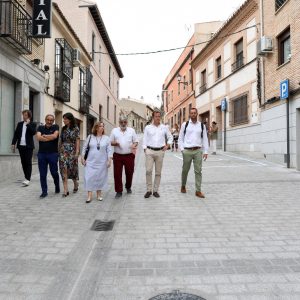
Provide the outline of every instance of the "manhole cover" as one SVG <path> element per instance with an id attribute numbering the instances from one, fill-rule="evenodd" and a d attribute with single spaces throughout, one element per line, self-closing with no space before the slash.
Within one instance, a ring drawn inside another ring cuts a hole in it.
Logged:
<path id="1" fill-rule="evenodd" d="M 95 220 L 91 228 L 92 231 L 108 231 L 112 230 L 114 225 L 115 221 L 107 221 Z"/>
<path id="2" fill-rule="evenodd" d="M 151 299 L 148 300 L 207 300 L 203 298 L 202 297 L 191 294 L 185 293 L 183 293 L 179 291 L 172 291 L 174 292 L 163 294 L 161 294 L 151 298 Z"/>

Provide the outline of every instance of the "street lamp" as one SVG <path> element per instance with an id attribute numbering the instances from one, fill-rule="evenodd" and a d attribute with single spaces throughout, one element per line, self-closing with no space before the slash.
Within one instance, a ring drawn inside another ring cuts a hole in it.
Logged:
<path id="1" fill-rule="evenodd" d="M 177 79 L 178 83 L 180 84 L 180 83 L 184 85 L 188 85 L 188 82 L 184 81 L 181 81 L 182 77 L 178 72 Z"/>

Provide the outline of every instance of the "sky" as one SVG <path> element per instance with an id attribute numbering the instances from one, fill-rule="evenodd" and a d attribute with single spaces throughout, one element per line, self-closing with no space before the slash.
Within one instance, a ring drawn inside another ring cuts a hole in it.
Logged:
<path id="1" fill-rule="evenodd" d="M 203 22 L 214 21 L 224 21 L 229 18 L 232 14 L 245 0 L 210 0 L 208 1 L 200 0 L 101 0 L 96 0 L 116 54 L 121 53 L 143 52 L 159 50 L 185 46 L 192 35 L 194 31 L 194 24 Z M 120 80 L 120 98 L 125 98 L 130 97 L 136 99 L 144 98 L 144 102 L 159 106 L 159 102 L 157 102 L 157 95 L 161 95 L 162 87 L 165 79 L 181 53 L 182 50 L 175 51 L 157 54 L 128 56 L 117 56 L 125 78 Z"/>

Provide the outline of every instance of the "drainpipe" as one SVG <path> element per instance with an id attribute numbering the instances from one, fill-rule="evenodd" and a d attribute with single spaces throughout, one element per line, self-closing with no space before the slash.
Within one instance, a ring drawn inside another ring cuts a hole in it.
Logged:
<path id="1" fill-rule="evenodd" d="M 261 66 L 261 97 L 264 105 L 265 99 L 265 65 L 264 56 L 261 56 L 260 62 Z M 260 37 L 261 39 L 264 35 L 264 1 L 262 0 L 260 0 L 260 32 L 261 32 Z"/>

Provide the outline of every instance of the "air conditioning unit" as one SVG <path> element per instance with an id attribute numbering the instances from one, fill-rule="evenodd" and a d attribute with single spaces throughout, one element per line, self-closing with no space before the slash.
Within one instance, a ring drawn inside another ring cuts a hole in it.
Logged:
<path id="1" fill-rule="evenodd" d="M 266 54 L 274 52 L 273 51 L 273 43 L 272 38 L 264 36 L 258 41 L 257 47 L 257 51 L 258 55 L 262 55 Z"/>
<path id="2" fill-rule="evenodd" d="M 79 66 L 81 63 L 81 53 L 79 49 L 73 49 L 73 65 L 75 66 Z"/>

